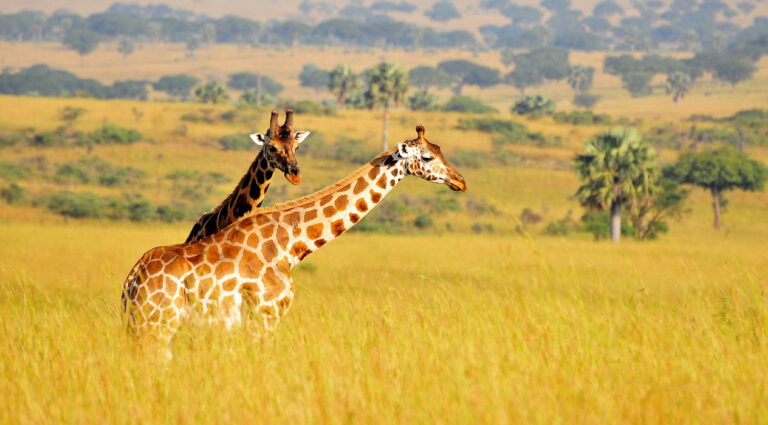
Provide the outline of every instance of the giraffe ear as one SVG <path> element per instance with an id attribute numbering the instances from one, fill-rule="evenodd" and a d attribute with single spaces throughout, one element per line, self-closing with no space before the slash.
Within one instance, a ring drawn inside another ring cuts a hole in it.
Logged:
<path id="1" fill-rule="evenodd" d="M 295 138 L 298 144 L 300 144 L 309 136 L 310 132 L 311 131 L 296 131 L 294 134 L 294 138 Z"/>
<path id="2" fill-rule="evenodd" d="M 403 158 L 405 158 L 408 156 L 407 147 L 406 143 L 399 143 L 397 147 L 398 155 Z"/>
<path id="3" fill-rule="evenodd" d="M 264 145 L 266 142 L 266 138 L 264 134 L 258 133 L 254 133 L 249 136 L 252 141 L 256 144 L 260 146 Z"/>

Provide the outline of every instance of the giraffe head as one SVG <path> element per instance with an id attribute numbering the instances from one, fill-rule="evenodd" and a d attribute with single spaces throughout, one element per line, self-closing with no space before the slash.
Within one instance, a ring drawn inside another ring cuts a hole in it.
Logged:
<path id="1" fill-rule="evenodd" d="M 448 185 L 451 190 L 458 191 L 466 191 L 466 184 L 464 179 L 446 159 L 442 153 L 439 146 L 431 143 L 424 137 L 425 133 L 424 127 L 420 125 L 416 127 L 418 138 L 411 140 L 407 140 L 398 144 L 397 149 L 397 156 L 405 160 L 405 165 L 406 173 L 415 175 L 431 182 L 444 184 Z"/>
<path id="2" fill-rule="evenodd" d="M 299 184 L 301 180 L 299 167 L 296 158 L 295 153 L 300 143 L 302 143 L 310 133 L 309 131 L 293 131 L 293 111 L 290 109 L 286 109 L 286 116 L 284 124 L 278 127 L 278 111 L 271 111 L 270 128 L 265 134 L 257 133 L 249 135 L 253 142 L 262 147 L 262 151 L 266 159 L 272 167 L 283 172 L 287 180 L 295 185 Z"/>

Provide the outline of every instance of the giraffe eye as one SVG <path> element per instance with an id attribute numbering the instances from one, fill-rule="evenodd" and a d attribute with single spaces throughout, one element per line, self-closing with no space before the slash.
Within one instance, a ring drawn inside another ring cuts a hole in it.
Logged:
<path id="1" fill-rule="evenodd" d="M 429 162 L 433 160 L 435 158 L 432 156 L 422 156 L 422 160 L 425 162 Z"/>
<path id="2" fill-rule="evenodd" d="M 269 151 L 274 153 L 276 150 L 276 148 L 274 146 L 270 145 L 269 144 L 268 149 Z"/>

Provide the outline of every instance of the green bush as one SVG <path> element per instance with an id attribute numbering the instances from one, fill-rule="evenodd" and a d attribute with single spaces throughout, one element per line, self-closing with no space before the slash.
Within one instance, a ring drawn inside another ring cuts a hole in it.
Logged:
<path id="1" fill-rule="evenodd" d="M 14 205 L 20 205 L 25 203 L 26 199 L 26 192 L 24 188 L 20 186 L 15 183 L 13 183 L 6 187 L 2 188 L 0 191 L 0 196 L 7 204 Z"/>
<path id="2" fill-rule="evenodd" d="M 552 114 L 554 121 L 560 123 L 566 123 L 576 125 L 606 125 L 611 124 L 612 119 L 611 119 L 610 115 L 604 114 L 597 114 L 590 111 L 585 111 L 573 110 L 575 111 L 567 112 L 559 111 Z"/>
<path id="3" fill-rule="evenodd" d="M 30 166 L 28 164 L 16 162 L 6 161 L 0 161 L 0 178 L 7 180 L 18 180 L 25 179 L 29 177 L 31 172 Z"/>
<path id="4" fill-rule="evenodd" d="M 240 133 L 241 134 L 236 134 L 224 136 L 219 139 L 219 143 L 225 151 L 232 150 L 257 150 L 260 148 L 250 139 L 248 134 Z"/>
<path id="5" fill-rule="evenodd" d="M 104 216 L 104 211 L 106 204 L 105 199 L 95 194 L 86 192 L 81 193 L 65 192 L 60 192 L 49 196 L 44 202 L 49 211 L 68 217 L 79 218 L 84 218 L 88 217 L 97 218 Z"/>
<path id="6" fill-rule="evenodd" d="M 420 229 L 425 229 L 430 228 L 434 226 L 434 223 L 432 219 L 427 215 L 422 213 L 417 216 L 413 222 L 414 226 Z"/>
<path id="7" fill-rule="evenodd" d="M 64 145 L 66 143 L 66 139 L 64 135 L 60 132 L 48 131 L 38 133 L 33 136 L 31 141 L 31 145 L 38 147 L 51 147 Z"/>
<path id="8" fill-rule="evenodd" d="M 168 204 L 161 205 L 157 207 L 156 214 L 158 219 L 165 222 L 170 223 L 183 220 L 190 215 L 183 205 L 174 203 Z"/>
<path id="9" fill-rule="evenodd" d="M 573 219 L 571 215 L 571 211 L 569 211 L 565 218 L 549 223 L 544 230 L 544 234 L 555 236 L 565 236 L 569 235 L 572 231 L 577 230 L 579 226 L 577 222 Z"/>
<path id="10" fill-rule="evenodd" d="M 133 185 L 146 176 L 143 171 L 129 167 L 117 166 L 99 157 L 84 157 L 76 161 L 72 161 L 61 165 L 54 176 L 54 180 L 60 183 L 74 183 L 87 184 L 95 182 L 101 185 L 111 187 L 122 185 Z"/>
<path id="11" fill-rule="evenodd" d="M 435 111 L 439 109 L 438 101 L 435 95 L 431 94 L 424 90 L 421 90 L 416 92 L 408 98 L 408 102 L 407 103 L 410 110 L 417 111 Z"/>
<path id="12" fill-rule="evenodd" d="M 336 114 L 336 110 L 332 107 L 322 104 L 308 100 L 299 100 L 301 101 L 292 102 L 288 107 L 294 110 L 295 113 L 302 114 L 316 115 L 331 116 Z"/>
<path id="13" fill-rule="evenodd" d="M 124 144 L 130 144 L 138 141 L 142 139 L 141 133 L 133 129 L 129 129 L 110 124 L 104 124 L 102 127 L 90 133 L 86 138 L 88 143 L 99 145 Z"/>
<path id="14" fill-rule="evenodd" d="M 22 142 L 26 139 L 22 134 L 18 133 L 9 133 L 7 134 L 0 134 L 0 148 L 5 147 L 13 146 Z"/>
<path id="15" fill-rule="evenodd" d="M 555 103 L 553 100 L 541 95 L 528 95 L 517 101 L 511 108 L 511 113 L 519 115 L 526 115 L 534 118 L 554 113 Z"/>
<path id="16" fill-rule="evenodd" d="M 443 111 L 450 112 L 479 113 L 491 113 L 498 112 L 497 109 L 484 104 L 478 99 L 467 96 L 456 95 L 451 98 L 442 108 Z"/>
<path id="17" fill-rule="evenodd" d="M 588 109 L 590 109 L 595 106 L 601 97 L 595 94 L 582 92 L 579 92 L 574 95 L 573 101 L 572 101 L 574 105 Z"/>

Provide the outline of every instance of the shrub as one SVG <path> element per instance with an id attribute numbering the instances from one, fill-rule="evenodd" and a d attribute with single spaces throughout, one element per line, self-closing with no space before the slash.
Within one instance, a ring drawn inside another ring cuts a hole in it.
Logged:
<path id="1" fill-rule="evenodd" d="M 422 213 L 418 215 L 415 219 L 413 223 L 416 228 L 423 229 L 430 228 L 434 226 L 434 223 L 432 219 L 427 215 Z"/>
<path id="2" fill-rule="evenodd" d="M 238 134 L 223 136 L 220 140 L 219 138 L 219 143 L 225 151 L 230 150 L 249 150 L 254 148 L 255 145 L 257 149 L 258 147 L 250 139 L 248 134 L 240 133 L 242 134 Z"/>
<path id="3" fill-rule="evenodd" d="M 101 185 L 110 187 L 134 184 L 147 175 L 142 171 L 129 167 L 114 165 L 103 159 L 98 157 L 84 157 L 77 161 L 72 161 L 61 165 L 56 172 L 54 179 L 60 183 L 68 183 L 72 182 L 84 184 L 95 182 Z"/>
<path id="4" fill-rule="evenodd" d="M 596 114 L 591 111 L 581 111 L 575 110 L 570 112 L 562 112 L 564 111 L 555 112 L 552 116 L 554 121 L 560 123 L 566 123 L 576 125 L 605 125 L 610 124 L 612 120 L 609 114 Z"/>
<path id="5" fill-rule="evenodd" d="M 593 234 L 596 240 L 606 239 L 610 237 L 610 212 L 606 210 L 600 211 L 589 211 L 581 217 L 582 227 L 583 231 Z M 621 225 L 621 234 L 625 236 L 635 236 L 635 229 L 622 216 Z"/>
<path id="6" fill-rule="evenodd" d="M 129 129 L 110 124 L 104 124 L 102 127 L 90 133 L 87 137 L 87 142 L 98 145 L 101 144 L 105 145 L 118 144 L 130 144 L 142 139 L 141 133 L 133 129 Z"/>
<path id="7" fill-rule="evenodd" d="M 328 116 L 335 115 L 335 109 L 329 106 L 318 103 L 308 100 L 302 100 L 292 103 L 291 107 L 294 111 L 294 112 L 299 114 L 320 115 Z"/>
<path id="8" fill-rule="evenodd" d="M 34 135 L 31 141 L 31 144 L 36 147 L 47 147 L 60 146 L 65 144 L 66 140 L 64 136 L 61 132 L 45 131 Z"/>
<path id="9" fill-rule="evenodd" d="M 26 200 L 26 192 L 24 188 L 20 186 L 15 183 L 13 183 L 6 187 L 2 188 L 0 191 L 0 196 L 7 204 L 16 205 L 23 204 Z"/>
<path id="10" fill-rule="evenodd" d="M 421 90 L 416 92 L 408 98 L 408 105 L 409 109 L 416 111 L 435 111 L 439 109 L 438 101 L 435 95 L 431 94 L 424 90 Z"/>
<path id="11" fill-rule="evenodd" d="M 499 111 L 495 108 L 484 104 L 478 99 L 467 96 L 457 95 L 451 98 L 442 108 L 443 111 L 450 112 L 481 113 L 492 113 Z"/>
<path id="12" fill-rule="evenodd" d="M 511 113 L 519 115 L 525 115 L 533 117 L 538 117 L 553 113 L 555 108 L 555 102 L 547 97 L 540 95 L 528 95 L 517 101 L 511 108 Z"/>
<path id="13" fill-rule="evenodd" d="M 572 101 L 574 105 L 588 109 L 590 109 L 595 106 L 601 97 L 595 94 L 582 92 L 579 92 L 574 95 L 573 101 Z"/>
<path id="14" fill-rule="evenodd" d="M 68 217 L 79 218 L 92 217 L 97 218 L 104 216 L 105 199 L 95 194 L 86 192 L 82 193 L 64 192 L 60 192 L 49 196 L 45 201 L 46 207 L 53 212 Z"/>
<path id="15" fill-rule="evenodd" d="M 158 206 L 156 211 L 156 215 L 159 220 L 169 223 L 183 220 L 189 215 L 182 204 L 173 203 L 171 204 L 166 204 Z"/>
<path id="16" fill-rule="evenodd" d="M 544 234 L 555 236 L 566 236 L 578 228 L 578 224 L 572 217 L 572 213 L 569 209 L 567 216 L 559 220 L 549 223 L 544 230 Z"/>
<path id="17" fill-rule="evenodd" d="M 7 180 L 19 180 L 29 178 L 31 170 L 29 165 L 24 163 L 5 161 L 0 161 L 0 178 Z"/>

